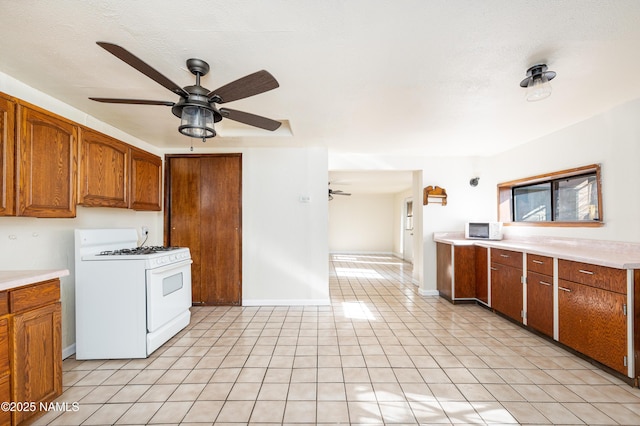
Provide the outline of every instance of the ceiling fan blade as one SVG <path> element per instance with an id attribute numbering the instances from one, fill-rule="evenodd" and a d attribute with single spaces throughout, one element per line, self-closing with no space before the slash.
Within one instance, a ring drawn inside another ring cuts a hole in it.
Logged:
<path id="1" fill-rule="evenodd" d="M 189 96 L 187 92 L 162 74 L 125 49 L 117 45 L 106 42 L 97 42 L 97 44 L 118 58 L 153 80 L 178 95 L 185 98 Z"/>
<path id="2" fill-rule="evenodd" d="M 275 131 L 277 129 L 281 126 L 281 122 L 264 117 L 256 115 L 241 111 L 233 110 L 234 109 L 221 108 L 219 111 L 223 117 L 239 122 L 271 131 Z"/>
<path id="3" fill-rule="evenodd" d="M 207 96 L 210 100 L 220 104 L 241 99 L 262 93 L 280 87 L 275 78 L 268 71 L 261 70 L 229 83 L 217 89 L 210 92 Z"/>
<path id="4" fill-rule="evenodd" d="M 176 104 L 174 102 L 166 101 L 145 100 L 135 99 L 108 98 L 103 98 L 89 97 L 91 100 L 104 103 L 134 104 L 145 105 L 155 105 L 172 106 Z"/>

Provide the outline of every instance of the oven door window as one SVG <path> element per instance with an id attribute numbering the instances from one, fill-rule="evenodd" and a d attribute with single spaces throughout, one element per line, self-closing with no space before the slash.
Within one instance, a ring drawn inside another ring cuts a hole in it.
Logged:
<path id="1" fill-rule="evenodd" d="M 154 332 L 190 308 L 191 304 L 191 260 L 187 263 L 183 263 L 156 269 L 147 270 L 147 328 L 149 332 Z"/>

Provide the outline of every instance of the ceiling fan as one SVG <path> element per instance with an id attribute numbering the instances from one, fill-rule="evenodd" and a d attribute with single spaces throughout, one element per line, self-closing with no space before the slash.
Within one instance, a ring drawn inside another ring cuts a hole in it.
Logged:
<path id="1" fill-rule="evenodd" d="M 333 196 L 336 195 L 350 196 L 352 195 L 351 193 L 347 193 L 341 190 L 332 190 L 330 187 L 328 190 L 328 196 L 329 201 L 333 200 Z"/>
<path id="2" fill-rule="evenodd" d="M 195 85 L 180 87 L 162 74 L 122 47 L 108 42 L 97 42 L 98 45 L 140 72 L 179 96 L 178 102 L 152 100 L 90 97 L 89 99 L 99 102 L 108 103 L 170 106 L 173 114 L 181 119 L 181 124 L 178 129 L 184 135 L 204 140 L 216 136 L 214 124 L 225 118 L 270 131 L 274 131 L 280 127 L 281 123 L 275 120 L 245 112 L 227 108 L 218 108 L 217 104 L 222 104 L 256 95 L 279 87 L 278 81 L 268 72 L 263 70 L 250 74 L 211 91 L 200 85 L 200 77 L 206 75 L 209 71 L 210 67 L 205 61 L 193 58 L 186 61 L 186 65 L 190 72 L 196 76 Z"/>

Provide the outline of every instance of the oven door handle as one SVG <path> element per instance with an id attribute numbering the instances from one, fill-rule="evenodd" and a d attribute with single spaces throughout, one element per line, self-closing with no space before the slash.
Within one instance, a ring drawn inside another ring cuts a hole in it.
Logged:
<path id="1" fill-rule="evenodd" d="M 161 274 L 174 269 L 189 265 L 193 263 L 192 259 L 188 259 L 174 263 L 171 263 L 160 267 L 148 270 L 149 273 L 154 274 Z"/>

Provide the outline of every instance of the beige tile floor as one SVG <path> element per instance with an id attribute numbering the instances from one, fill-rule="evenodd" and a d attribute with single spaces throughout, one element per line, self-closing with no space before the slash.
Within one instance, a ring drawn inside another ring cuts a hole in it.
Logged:
<path id="1" fill-rule="evenodd" d="M 640 391 L 601 371 L 573 355 L 476 305 L 452 305 L 437 297 L 420 297 L 411 281 L 411 265 L 389 256 L 333 255 L 330 264 L 331 306 L 287 307 L 194 307 L 191 324 L 146 360 L 79 361 L 72 359 L 64 360 L 64 392 L 58 401 L 78 402 L 79 411 L 49 412 L 36 424 L 66 425 L 203 424 L 537 424 L 640 425 Z"/>

